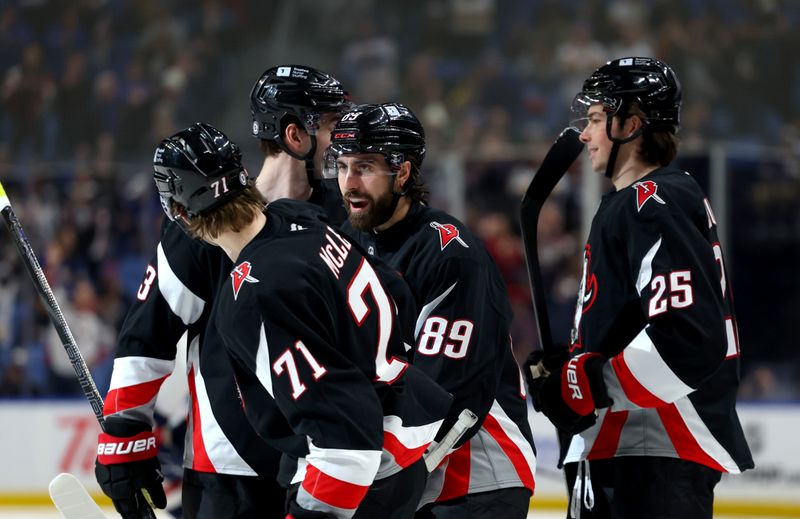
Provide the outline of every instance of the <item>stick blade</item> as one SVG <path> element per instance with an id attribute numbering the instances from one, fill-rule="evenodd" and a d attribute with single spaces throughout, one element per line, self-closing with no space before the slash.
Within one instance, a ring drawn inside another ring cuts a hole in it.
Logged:
<path id="1" fill-rule="evenodd" d="M 52 480 L 49 485 L 49 493 L 52 501 L 64 519 L 109 519 L 88 493 L 86 489 L 76 477 L 69 473 L 61 473 Z"/>

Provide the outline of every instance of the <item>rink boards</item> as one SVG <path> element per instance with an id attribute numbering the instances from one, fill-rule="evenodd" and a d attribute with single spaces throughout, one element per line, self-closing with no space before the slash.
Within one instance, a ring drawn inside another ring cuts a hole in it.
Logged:
<path id="1" fill-rule="evenodd" d="M 0 465 L 0 506 L 37 505 L 48 502 L 47 485 L 54 476 L 61 472 L 71 472 L 80 478 L 94 495 L 100 494 L 93 473 L 98 427 L 89 405 L 83 400 L 67 401 L 7 400 L 0 403 Z M 800 517 L 800 443 L 796 440 L 800 431 L 800 404 L 741 404 L 738 410 L 757 465 L 756 469 L 739 476 L 724 477 L 717 491 L 717 511 L 721 513 L 738 513 L 756 516 Z M 557 451 L 555 435 L 552 426 L 540 415 L 534 414 L 533 425 L 538 453 L 537 486 L 532 506 L 544 508 L 564 508 L 563 483 L 555 466 Z"/>

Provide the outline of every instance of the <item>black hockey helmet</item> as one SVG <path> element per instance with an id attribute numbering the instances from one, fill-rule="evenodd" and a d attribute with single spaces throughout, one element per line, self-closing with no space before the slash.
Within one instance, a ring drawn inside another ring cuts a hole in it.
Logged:
<path id="1" fill-rule="evenodd" d="M 385 103 L 376 105 L 361 105 L 344 114 L 332 133 L 330 146 L 326 152 L 323 171 L 324 178 L 334 178 L 338 175 L 337 158 L 343 155 L 365 153 L 378 153 L 383 154 L 391 171 L 396 172 L 405 160 L 420 168 L 426 154 L 424 127 L 410 109 L 404 105 L 397 103 Z"/>
<path id="2" fill-rule="evenodd" d="M 314 155 L 316 143 L 314 137 L 319 126 L 319 116 L 324 113 L 341 113 L 349 107 L 349 95 L 343 88 L 340 82 L 330 75 L 311 67 L 295 65 L 284 65 L 267 69 L 256 82 L 250 94 L 252 122 L 252 134 L 257 138 L 276 142 L 281 149 L 300 160 L 306 160 Z M 298 156 L 288 150 L 283 141 L 283 131 L 290 122 L 296 122 L 302 125 L 312 138 L 312 148 L 306 156 Z"/>
<path id="3" fill-rule="evenodd" d="M 184 207 L 189 217 L 206 212 L 224 203 L 240 194 L 248 184 L 248 177 L 241 161 L 240 148 L 219 130 L 206 123 L 197 123 L 163 140 L 158 146 L 153 157 L 154 178 L 164 210 L 172 221 L 176 219 L 171 202 L 174 201 Z"/>
<path id="4" fill-rule="evenodd" d="M 666 64 L 656 59 L 645 57 L 628 57 L 610 61 L 596 70 L 584 83 L 581 92 L 576 95 L 572 105 L 572 110 L 584 117 L 589 106 L 600 103 L 609 115 L 609 131 L 611 117 L 616 116 L 627 117 L 631 102 L 636 102 L 644 113 L 647 119 L 646 126 L 652 129 L 666 129 L 676 134 L 680 124 L 681 86 L 673 70 Z"/>

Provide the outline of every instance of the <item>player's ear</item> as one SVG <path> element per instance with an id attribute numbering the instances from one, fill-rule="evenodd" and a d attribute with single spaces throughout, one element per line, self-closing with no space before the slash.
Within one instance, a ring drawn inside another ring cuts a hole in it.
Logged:
<path id="1" fill-rule="evenodd" d="M 401 193 L 405 193 L 409 186 L 411 167 L 411 163 L 408 161 L 404 161 L 401 165 L 399 170 L 395 178 L 395 184 L 394 182 L 395 191 Z"/>
<path id="2" fill-rule="evenodd" d="M 308 134 L 302 126 L 293 122 L 288 124 L 284 130 L 284 144 L 293 152 L 299 155 L 303 155 L 308 152 L 309 143 L 308 142 Z"/>

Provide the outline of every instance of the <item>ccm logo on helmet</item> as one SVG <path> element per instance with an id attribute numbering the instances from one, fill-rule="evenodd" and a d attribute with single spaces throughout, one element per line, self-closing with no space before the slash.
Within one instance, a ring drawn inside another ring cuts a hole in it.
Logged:
<path id="1" fill-rule="evenodd" d="M 134 440 L 116 442 L 98 443 L 97 455 L 121 455 L 145 452 L 151 449 L 157 449 L 156 440 L 154 436 L 149 436 L 151 437 Z"/>

